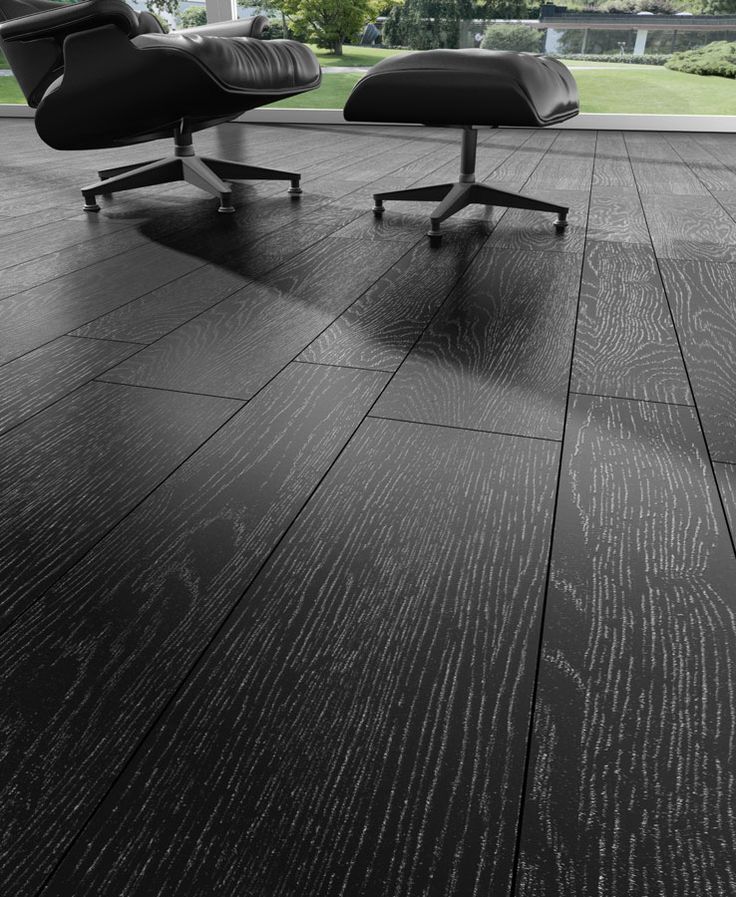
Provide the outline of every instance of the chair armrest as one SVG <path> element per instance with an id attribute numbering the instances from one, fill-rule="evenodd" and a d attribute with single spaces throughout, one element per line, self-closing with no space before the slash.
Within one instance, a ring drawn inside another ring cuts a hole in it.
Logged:
<path id="1" fill-rule="evenodd" d="M 0 25 L 0 41 L 4 44 L 15 42 L 51 38 L 60 44 L 67 35 L 86 30 L 112 24 L 129 36 L 135 36 L 138 32 L 138 18 L 134 11 L 122 0 L 92 0 L 72 5 L 65 5 L 53 10 L 49 10 L 11 20 Z"/>
<path id="2" fill-rule="evenodd" d="M 248 37 L 259 38 L 268 26 L 267 16 L 257 15 L 250 18 L 219 22 L 181 30 L 179 33 L 189 36 L 193 35 L 231 37 Z"/>

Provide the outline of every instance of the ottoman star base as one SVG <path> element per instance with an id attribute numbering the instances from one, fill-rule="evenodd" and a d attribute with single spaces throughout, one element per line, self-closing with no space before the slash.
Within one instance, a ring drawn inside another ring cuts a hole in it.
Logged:
<path id="1" fill-rule="evenodd" d="M 385 210 L 383 204 L 384 200 L 425 201 L 440 202 L 430 216 L 430 229 L 427 233 L 432 245 L 438 245 L 442 236 L 440 223 L 471 204 L 546 211 L 556 213 L 555 227 L 559 232 L 566 227 L 569 208 L 515 193 L 501 190 L 475 181 L 475 164 L 477 140 L 477 131 L 471 127 L 464 127 L 463 132 L 460 180 L 456 183 L 433 185 L 374 194 L 374 215 L 380 218 Z"/>
<path id="2" fill-rule="evenodd" d="M 415 124 L 463 128 L 460 174 L 458 182 L 374 194 L 374 214 L 383 215 L 385 199 L 438 202 L 430 217 L 429 239 L 437 244 L 441 237 L 440 223 L 469 205 L 476 204 L 536 210 L 556 213 L 555 226 L 559 232 L 566 227 L 569 208 L 475 182 L 477 126 L 541 127 L 562 122 L 578 114 L 579 108 L 576 83 L 567 68 L 556 60 L 534 54 L 476 49 L 423 51 L 388 58 L 375 65 L 355 86 L 345 105 L 344 118 L 349 121 Z"/>

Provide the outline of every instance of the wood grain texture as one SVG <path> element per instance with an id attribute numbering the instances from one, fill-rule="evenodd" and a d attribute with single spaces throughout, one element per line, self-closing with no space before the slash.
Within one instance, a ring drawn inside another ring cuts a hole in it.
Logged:
<path id="1" fill-rule="evenodd" d="M 127 222 L 111 220 L 103 216 L 92 216 L 79 211 L 75 216 L 59 221 L 54 221 L 40 225 L 29 231 L 23 230 L 4 235 L 0 247 L 0 266 L 5 267 L 12 264 L 17 264 L 36 258 L 40 253 L 58 252 L 76 244 L 81 244 L 98 237 L 112 234 L 128 226 Z"/>
<path id="2" fill-rule="evenodd" d="M 725 509 L 726 514 L 731 530 L 732 538 L 736 539 L 736 465 L 732 465 L 716 463 L 714 469 Z"/>
<path id="3" fill-rule="evenodd" d="M 594 164 L 593 179 L 593 187 L 634 188 L 636 184 L 626 144 L 622 132 L 600 131 L 597 135 Z"/>
<path id="4" fill-rule="evenodd" d="M 300 354 L 299 360 L 382 370 L 395 370 L 401 363 L 429 321 L 486 239 L 481 232 L 467 230 L 447 234 L 443 240 L 442 252 L 437 252 L 423 239 L 402 257 L 327 329 Z"/>
<path id="5" fill-rule="evenodd" d="M 564 454 L 539 679 L 530 782 L 523 815 L 519 897 L 617 897 L 632 893 L 655 897 L 721 897 L 732 892 L 736 874 L 736 809 L 733 777 L 736 761 L 736 563 L 695 412 L 683 407 L 574 396 Z"/>
<path id="6" fill-rule="evenodd" d="M 736 172 L 707 150 L 702 141 L 698 140 L 696 135 L 675 133 L 665 135 L 671 147 L 709 191 L 736 191 Z M 729 161 L 733 164 L 733 155 Z"/>
<path id="7" fill-rule="evenodd" d="M 672 150 L 664 135 L 640 132 L 627 132 L 624 137 L 638 189 L 643 194 L 654 194 L 666 197 L 680 194 L 690 196 L 708 196 L 708 191 L 697 177 Z"/>
<path id="8" fill-rule="evenodd" d="M 585 258 L 571 384 L 572 391 L 654 401 L 692 404 L 687 377 L 655 257 L 650 247 L 589 242 Z"/>
<path id="9" fill-rule="evenodd" d="M 407 250 L 406 244 L 356 239 L 327 238 L 278 269 L 273 275 L 234 294 L 121 365 L 105 375 L 112 381 L 244 398 L 249 398 L 283 367 L 292 360 Z"/>
<path id="10" fill-rule="evenodd" d="M 585 190 L 589 187 L 593 173 L 596 138 L 595 131 L 561 131 L 554 143 L 534 170 L 524 186 L 525 191 L 532 193 L 539 190 L 553 189 L 563 191 L 567 190 L 572 191 Z"/>
<path id="11" fill-rule="evenodd" d="M 40 413 L 4 436 L 0 444 L 0 456 L 4 478 L 2 501 L 4 512 L 0 526 L 0 625 L 6 625 L 75 563 L 86 551 L 240 407 L 237 402 L 92 383 Z"/>
<path id="12" fill-rule="evenodd" d="M 581 257 L 562 253 L 535 253 L 486 247 L 482 249 L 449 298 L 382 395 L 373 412 L 379 416 L 554 439 L 561 439 L 580 274 Z"/>
<path id="13" fill-rule="evenodd" d="M 73 335 L 82 337 L 126 341 L 147 344 L 155 341 L 202 312 L 249 282 L 239 274 L 207 264 L 202 266 L 107 313 L 73 331 Z"/>
<path id="14" fill-rule="evenodd" d="M 4 432 L 77 388 L 138 350 L 140 346 L 117 342 L 62 337 L 39 349 L 0 367 L 0 433 Z"/>
<path id="15" fill-rule="evenodd" d="M 650 236 L 637 188 L 609 187 L 601 187 L 593 186 L 591 193 L 586 239 L 622 243 L 650 244 Z"/>
<path id="16" fill-rule="evenodd" d="M 644 194 L 641 198 L 656 254 L 660 258 L 691 259 L 708 259 L 716 261 L 736 262 L 736 223 L 713 197 L 685 196 L 658 196 Z"/>
<path id="17" fill-rule="evenodd" d="M 231 420 L 80 563 L 6 635 L 1 649 L 4 739 L 0 883 L 19 897 L 35 893 L 196 658 L 235 603 L 354 430 L 385 382 L 384 374 L 295 364 Z"/>
<path id="18" fill-rule="evenodd" d="M 736 265 L 692 261 L 684 262 L 666 260 L 660 265 L 697 406 L 702 419 L 709 451 L 714 460 L 736 463 L 736 320 L 736 310 L 733 297 L 736 292 Z"/>
<path id="19" fill-rule="evenodd" d="M 101 262 L 89 270 L 76 271 L 0 301 L 0 362 L 11 360 L 56 338 L 121 305 L 174 280 L 202 264 L 201 260 L 152 244 Z"/>
<path id="20" fill-rule="evenodd" d="M 0 282 L 0 299 L 7 297 L 95 264 L 145 245 L 148 239 L 133 226 L 110 235 L 105 236 L 55 252 L 41 255 L 24 263 L 4 268 L 2 282 Z"/>
<path id="21" fill-rule="evenodd" d="M 526 185 L 518 192 L 536 199 L 568 207 L 568 226 L 560 232 L 555 227 L 556 213 L 543 211 L 511 209 L 505 212 L 493 232 L 491 242 L 494 246 L 520 250 L 531 250 L 578 254 L 583 252 L 590 194 L 588 190 L 566 191 L 543 188 L 530 189 Z"/>
<path id="22" fill-rule="evenodd" d="M 533 649 L 545 579 L 558 447 L 545 442 L 370 420 L 357 435 L 246 595 L 223 633 L 51 881 L 47 897 L 99 895 L 284 895 L 379 897 L 426 894 L 471 897 L 508 893 L 536 655 Z"/>

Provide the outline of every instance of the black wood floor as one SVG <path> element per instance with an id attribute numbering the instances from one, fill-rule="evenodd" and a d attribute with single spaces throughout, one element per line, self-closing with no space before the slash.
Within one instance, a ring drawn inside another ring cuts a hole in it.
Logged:
<path id="1" fill-rule="evenodd" d="M 226 125 L 199 141 L 219 154 L 303 171 L 304 196 L 294 202 L 279 182 L 236 187 L 237 215 L 217 216 L 213 199 L 179 184 L 116 196 L 96 217 L 83 214 L 78 189 L 101 168 L 158 154 L 150 145 L 117 153 L 61 154 L 42 147 L 29 121 L 0 120 L 0 462 L 3 496 L 0 524 L 0 675 L 2 679 L 0 894 L 31 897 L 730 897 L 736 890 L 736 135 L 486 130 L 479 140 L 478 171 L 481 178 L 571 206 L 569 229 L 559 236 L 545 213 L 472 208 L 448 223 L 441 250 L 426 245 L 427 205 L 390 202 L 381 222 L 370 214 L 370 192 L 456 177 L 459 135 L 446 129 Z"/>

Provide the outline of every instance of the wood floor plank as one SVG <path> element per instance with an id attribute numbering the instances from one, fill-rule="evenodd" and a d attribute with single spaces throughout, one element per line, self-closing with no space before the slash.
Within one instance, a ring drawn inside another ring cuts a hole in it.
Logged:
<path id="1" fill-rule="evenodd" d="M 109 258 L 91 267 L 76 271 L 0 301 L 0 362 L 8 361 L 78 328 L 82 325 L 203 265 L 200 259 L 152 243 L 139 249 Z"/>
<path id="2" fill-rule="evenodd" d="M 736 191 L 736 171 L 726 165 L 707 150 L 701 141 L 697 140 L 695 135 L 676 133 L 666 134 L 668 142 L 672 148 L 709 191 Z"/>
<path id="3" fill-rule="evenodd" d="M 584 266 L 571 383 L 572 391 L 644 400 L 692 404 L 690 389 L 654 254 L 648 246 L 588 242 Z"/>
<path id="4" fill-rule="evenodd" d="M 732 537 L 736 538 L 736 465 L 716 463 L 714 468 L 724 505 L 728 521 L 731 529 Z"/>
<path id="5" fill-rule="evenodd" d="M 129 768 L 52 879 L 47 896 L 113 894 L 219 894 L 318 895 L 325 897 L 438 893 L 450 897 L 485 897 L 509 892 L 535 661 L 534 644 L 544 590 L 558 447 L 546 442 L 371 420 L 364 425 L 246 595 L 209 654 L 149 738 L 142 756 Z"/>
<path id="6" fill-rule="evenodd" d="M 736 262 L 736 223 L 724 210 L 720 203 L 712 196 L 646 195 L 642 196 L 643 207 L 656 253 L 659 258 L 692 259 L 708 259 L 716 261 Z"/>
<path id="7" fill-rule="evenodd" d="M 248 281 L 237 273 L 210 264 L 206 264 L 111 311 L 73 331 L 73 335 L 88 338 L 119 340 L 147 344 L 155 341 L 218 302 L 231 293 L 244 286 Z"/>
<path id="8" fill-rule="evenodd" d="M 506 211 L 494 231 L 491 240 L 494 246 L 511 249 L 545 251 L 578 254 L 584 250 L 586 226 L 590 194 L 588 190 L 582 191 L 557 190 L 542 188 L 530 189 L 525 186 L 520 192 L 524 195 L 547 202 L 568 207 L 567 227 L 559 232 L 555 227 L 556 213 L 513 209 Z"/>
<path id="9" fill-rule="evenodd" d="M 278 269 L 267 278 L 234 294 L 207 311 L 109 372 L 105 378 L 117 382 L 176 389 L 248 399 L 285 365 L 292 360 L 408 249 L 405 243 L 329 237 Z"/>
<path id="10" fill-rule="evenodd" d="M 298 360 L 392 371 L 398 367 L 485 240 L 485 235 L 476 230 L 448 233 L 443 240 L 442 252 L 437 252 L 423 239 L 397 262 L 329 327 L 301 353 Z"/>
<path id="11" fill-rule="evenodd" d="M 654 194 L 668 197 L 673 195 L 708 196 L 707 189 L 689 168 L 672 150 L 664 135 L 645 132 L 627 132 L 624 137 L 638 189 L 643 194 Z"/>
<path id="12" fill-rule="evenodd" d="M 28 612 L 0 643 L 4 720 L 0 889 L 21 897 L 35 894 L 204 647 L 212 637 L 344 445 L 386 381 L 380 373 L 295 364 L 235 416 Z M 149 391 L 182 409 L 181 397 Z"/>
<path id="13" fill-rule="evenodd" d="M 57 340 L 0 367 L 0 434 L 61 398 L 138 350 L 139 346 L 128 343 L 61 337 Z"/>
<path id="14" fill-rule="evenodd" d="M 75 563 L 105 532 L 117 522 L 240 407 L 237 402 L 95 383 L 91 383 L 7 433 L 0 442 L 0 455 L 4 477 L 2 502 L 5 512 L 0 523 L 0 625 L 6 625 Z"/>
<path id="15" fill-rule="evenodd" d="M 76 271 L 90 267 L 97 263 L 136 248 L 142 247 L 147 243 L 148 237 L 133 226 L 119 232 L 48 254 L 43 254 L 36 258 L 14 266 L 4 268 L 2 281 L 0 285 L 0 300 Z"/>
<path id="16" fill-rule="evenodd" d="M 554 439 L 561 439 L 582 257 L 563 253 L 526 252 L 488 247 L 482 249 L 418 344 L 414 347 L 373 410 L 377 416 Z"/>
<path id="17" fill-rule="evenodd" d="M 594 188 L 635 188 L 636 184 L 626 144 L 622 132 L 600 131 L 597 133 L 593 177 Z"/>
<path id="18" fill-rule="evenodd" d="M 103 216 L 90 215 L 78 212 L 75 216 L 42 224 L 33 229 L 4 234 L 0 247 L 0 267 L 19 264 L 38 257 L 41 252 L 48 253 L 64 250 L 71 246 L 84 243 L 95 238 L 115 233 L 128 226 L 127 222 L 111 220 Z"/>
<path id="19" fill-rule="evenodd" d="M 650 236 L 638 191 L 634 188 L 593 186 L 591 193 L 587 230 L 587 239 L 610 242 L 650 244 Z"/>
<path id="20" fill-rule="evenodd" d="M 718 897 L 729 892 L 736 878 L 733 773 L 736 762 L 736 592 L 736 564 L 695 411 L 675 406 L 576 396 L 572 402 L 555 527 L 551 580 L 545 617 L 530 774 L 522 825 L 519 897 L 578 897 L 647 894 L 653 897 Z"/>
<path id="21" fill-rule="evenodd" d="M 692 386 L 695 400 L 701 416 L 709 450 L 714 460 L 736 463 L 736 307 L 733 300 L 736 290 L 736 265 L 691 261 L 685 262 L 666 260 L 660 266 Z"/>
<path id="22" fill-rule="evenodd" d="M 524 191 L 532 194 L 536 191 L 551 189 L 563 191 L 587 190 L 590 184 L 593 172 L 596 135 L 594 131 L 561 131 L 554 143 L 536 167 L 524 187 Z"/>

